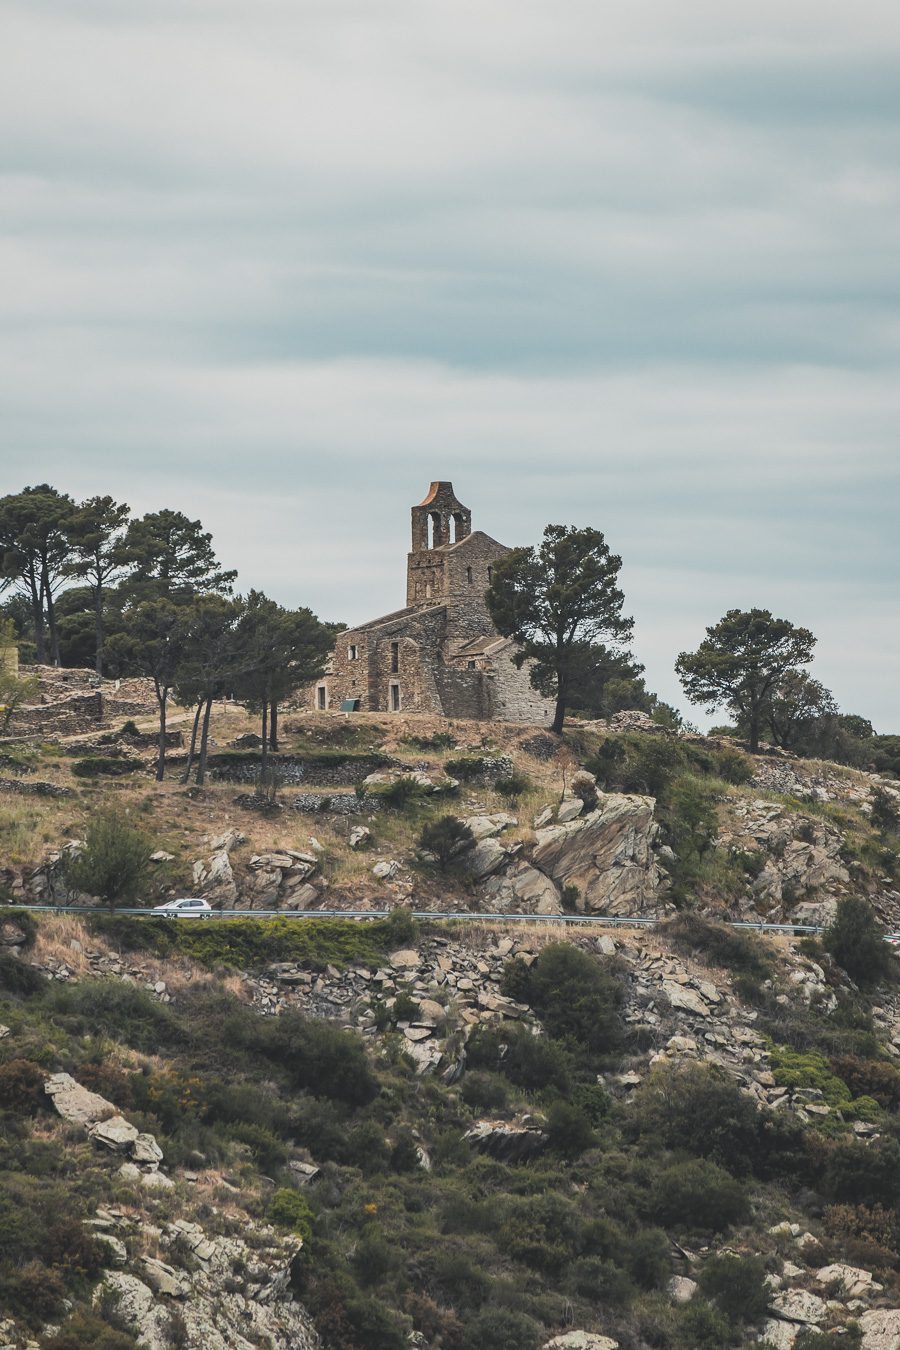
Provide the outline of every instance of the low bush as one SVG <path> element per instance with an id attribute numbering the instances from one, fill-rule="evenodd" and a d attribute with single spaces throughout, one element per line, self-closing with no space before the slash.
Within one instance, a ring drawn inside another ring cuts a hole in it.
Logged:
<path id="1" fill-rule="evenodd" d="M 268 1217 L 273 1225 L 290 1231 L 302 1237 L 307 1242 L 312 1236 L 314 1216 L 307 1199 L 298 1191 L 286 1188 L 275 1190 L 268 1207 Z"/>
<path id="2" fill-rule="evenodd" d="M 495 790 L 501 795 L 510 799 L 514 799 L 529 791 L 532 785 L 530 778 L 522 772 L 515 771 L 496 779 L 494 785 Z"/>
<path id="3" fill-rule="evenodd" d="M 465 1074 L 460 1089 L 460 1094 L 464 1102 L 476 1111 L 503 1111 L 507 1107 L 509 1095 L 507 1087 L 502 1078 L 493 1073 L 474 1071 Z"/>
<path id="4" fill-rule="evenodd" d="M 764 1259 L 758 1256 L 743 1257 L 732 1254 L 712 1256 L 702 1268 L 699 1279 L 700 1290 L 735 1327 L 755 1326 L 765 1318 L 771 1292 L 766 1282 L 766 1269 Z"/>
<path id="5" fill-rule="evenodd" d="M 676 1334 L 676 1344 L 679 1350 L 722 1350 L 733 1342 L 730 1327 L 724 1316 L 703 1299 L 696 1298 L 679 1311 Z"/>
<path id="6" fill-rule="evenodd" d="M 853 1055 L 841 1055 L 831 1058 L 829 1062 L 832 1072 L 845 1083 L 854 1098 L 868 1097 L 873 1099 L 886 1110 L 894 1110 L 900 1103 L 900 1073 L 889 1063 L 883 1060 L 864 1059 Z"/>
<path id="7" fill-rule="evenodd" d="M 723 1233 L 749 1216 L 749 1198 L 742 1184 L 720 1166 L 704 1160 L 674 1164 L 661 1170 L 652 1179 L 649 1194 L 649 1212 L 655 1220 L 678 1231 L 702 1233 Z"/>
<path id="8" fill-rule="evenodd" d="M 19 1058 L 10 1060 L 0 1066 L 0 1110 L 8 1110 L 18 1114 L 33 1115 L 47 1106 L 49 1100 L 44 1090 L 47 1075 L 45 1070 L 31 1061 Z"/>
<path id="9" fill-rule="evenodd" d="M 254 970 L 278 961 L 296 962 L 315 969 L 324 969 L 328 964 L 340 967 L 349 963 L 380 965 L 385 953 L 411 943 L 417 934 L 416 924 L 409 911 L 397 909 L 386 919 L 360 921 L 335 919 L 310 922 L 291 919 L 242 919 L 240 923 L 222 923 L 199 920 L 134 919 L 116 915 L 92 915 L 89 924 L 125 950 L 145 950 L 163 956 L 177 951 L 210 968 L 223 967 Z"/>
<path id="10" fill-rule="evenodd" d="M 548 1132 L 551 1148 L 565 1158 L 576 1159 L 596 1142 L 591 1122 L 583 1110 L 569 1102 L 558 1100 L 551 1104 L 548 1113 Z"/>
<path id="11" fill-rule="evenodd" d="M 835 919 L 822 938 L 823 945 L 833 958 L 861 988 L 870 989 L 889 978 L 896 979 L 897 959 L 889 945 L 884 941 L 884 934 L 871 907 L 865 900 L 850 896 L 839 900 Z"/>
<path id="12" fill-rule="evenodd" d="M 325 1021 L 308 1019 L 295 1010 L 288 1010 L 276 1019 L 272 1035 L 272 1056 L 288 1074 L 294 1086 L 344 1103 L 349 1106 L 363 1106 L 378 1094 L 378 1082 L 369 1064 L 364 1045 L 358 1034 Z"/>
<path id="13" fill-rule="evenodd" d="M 152 869 L 151 856 L 154 845 L 149 835 L 137 827 L 121 811 L 109 810 L 95 815 L 86 826 L 83 848 L 76 854 L 65 854 L 64 875 L 67 888 L 96 897 L 108 904 L 134 904 Z"/>
<path id="14" fill-rule="evenodd" d="M 427 823 L 423 828 L 419 837 L 419 846 L 435 856 L 442 871 L 446 869 L 451 860 L 475 843 L 475 837 L 470 827 L 463 821 L 452 815 L 447 814 Z"/>
<path id="15" fill-rule="evenodd" d="M 500 1073 L 513 1083 L 527 1091 L 540 1091 L 554 1088 L 561 1092 L 569 1091 L 570 1073 L 568 1059 L 561 1049 L 546 1037 L 535 1037 L 524 1027 L 511 1025 L 498 1029 L 476 1028 L 467 1043 L 467 1058 L 470 1066 Z"/>
<path id="16" fill-rule="evenodd" d="M 742 1093 L 733 1079 L 712 1066 L 692 1064 L 681 1066 L 664 1066 L 652 1071 L 635 1094 L 629 1109 L 629 1123 L 639 1136 L 652 1138 L 658 1146 L 708 1159 L 741 1176 L 751 1171 L 761 1147 L 760 1127 L 762 1119 L 752 1099 Z"/>
<path id="17" fill-rule="evenodd" d="M 93 777 L 121 777 L 136 772 L 144 767 L 140 760 L 128 757 L 97 757 L 84 757 L 73 762 L 72 767 L 72 772 L 75 776 L 88 778 Z"/>
<path id="18" fill-rule="evenodd" d="M 823 1189 L 829 1200 L 872 1208 L 883 1205 L 896 1205 L 900 1200 L 900 1144 L 892 1138 L 883 1138 L 873 1145 L 866 1145 L 853 1141 L 840 1141 L 829 1150 L 824 1168 Z"/>
<path id="19" fill-rule="evenodd" d="M 606 970 L 599 959 L 569 944 L 558 943 L 546 946 L 531 967 L 519 959 L 508 963 L 504 971 L 502 990 L 507 996 L 532 1007 L 551 1037 L 570 1043 L 593 1056 L 615 1054 L 622 1042 L 622 1026 L 619 1014 L 623 993 L 622 986 L 616 978 Z"/>
<path id="20" fill-rule="evenodd" d="M 0 953 L 0 989 L 12 994 L 28 997 L 41 991 L 46 985 L 46 977 L 38 970 L 19 959 L 5 953 Z"/>
<path id="21" fill-rule="evenodd" d="M 458 1350 L 513 1350 L 538 1350 L 544 1339 L 539 1324 L 525 1314 L 501 1308 L 489 1308 L 480 1313 L 471 1321 L 458 1342 Z"/>
<path id="22" fill-rule="evenodd" d="M 60 1328 L 42 1339 L 40 1343 L 41 1350 L 84 1350 L 88 1347 L 92 1350 L 135 1350 L 137 1343 L 135 1336 L 117 1327 L 112 1326 L 93 1310 L 77 1309 Z"/>
<path id="23" fill-rule="evenodd" d="M 675 949 L 700 961 L 709 966 L 721 967 L 737 973 L 746 974 L 760 981 L 770 978 L 773 973 L 769 951 L 758 937 L 729 925 L 708 919 L 696 914 L 682 913 L 660 925 L 660 931 Z"/>

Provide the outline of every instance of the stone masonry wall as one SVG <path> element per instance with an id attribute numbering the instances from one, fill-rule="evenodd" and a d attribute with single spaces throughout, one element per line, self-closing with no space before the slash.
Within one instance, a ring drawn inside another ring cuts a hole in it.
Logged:
<path id="1" fill-rule="evenodd" d="M 491 693 L 491 712 L 487 715 L 497 720 L 512 721 L 528 721 L 540 724 L 552 721 L 554 710 L 554 701 L 545 698 L 531 685 L 530 678 L 531 662 L 526 662 L 521 668 L 517 668 L 513 656 L 514 649 L 511 643 L 509 648 L 497 653 L 492 662 L 492 672 L 489 677 Z"/>

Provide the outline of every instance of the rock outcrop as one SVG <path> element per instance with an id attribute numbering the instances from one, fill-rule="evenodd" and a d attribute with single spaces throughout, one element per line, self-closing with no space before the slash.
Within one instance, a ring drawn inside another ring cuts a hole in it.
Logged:
<path id="1" fill-rule="evenodd" d="M 141 1132 L 118 1112 L 114 1105 L 101 1096 L 86 1089 L 67 1073 L 55 1073 L 46 1080 L 44 1088 L 59 1115 L 70 1122 L 84 1127 L 89 1137 L 96 1143 L 121 1154 L 150 1171 L 157 1171 L 164 1154 L 152 1134 Z"/>
<path id="2" fill-rule="evenodd" d="M 577 908 L 587 913 L 640 914 L 656 911 L 664 897 L 664 874 L 656 862 L 652 847 L 657 835 L 653 798 L 612 793 L 599 795 L 597 808 L 564 824 L 549 825 L 538 830 L 531 861 L 559 887 L 573 886 L 578 888 Z"/>

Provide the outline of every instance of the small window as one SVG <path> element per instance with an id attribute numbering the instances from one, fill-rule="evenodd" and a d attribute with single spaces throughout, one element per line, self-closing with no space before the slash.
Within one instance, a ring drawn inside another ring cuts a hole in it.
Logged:
<path id="1" fill-rule="evenodd" d="M 316 705 L 318 710 L 325 710 L 327 705 L 327 695 L 325 685 L 317 686 L 316 695 Z"/>
<path id="2" fill-rule="evenodd" d="M 489 565 L 487 569 L 487 575 L 488 585 L 492 584 L 492 580 L 493 568 Z"/>
<path id="3" fill-rule="evenodd" d="M 391 683 L 390 688 L 390 707 L 391 711 L 399 711 L 401 707 L 400 687 L 398 683 Z"/>
<path id="4" fill-rule="evenodd" d="M 467 566 L 466 570 L 467 582 L 469 585 L 473 585 L 473 570 L 471 566 Z"/>
<path id="5" fill-rule="evenodd" d="M 477 668 L 476 661 L 474 660 L 469 660 L 467 663 L 467 669 L 473 670 Z"/>
<path id="6" fill-rule="evenodd" d="M 399 642 L 392 642 L 390 648 L 390 668 L 392 673 L 397 673 L 399 670 Z"/>
<path id="7" fill-rule="evenodd" d="M 348 646 L 348 659 L 355 662 L 358 658 L 358 647 L 355 643 Z"/>

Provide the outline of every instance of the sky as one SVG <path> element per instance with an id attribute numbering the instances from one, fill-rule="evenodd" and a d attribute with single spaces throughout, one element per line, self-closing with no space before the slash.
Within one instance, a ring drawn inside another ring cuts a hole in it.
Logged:
<path id="1" fill-rule="evenodd" d="M 749 6 L 710 0 L 477 0 L 0 0 L 0 493 L 45 480 L 79 498 L 109 492 L 141 512 L 170 506 L 202 520 L 240 584 L 352 624 L 403 604 L 410 510 L 434 479 L 451 479 L 478 527 L 507 544 L 536 543 L 547 522 L 598 527 L 623 561 L 621 581 L 650 687 L 684 708 L 673 661 L 729 608 L 765 607 L 818 635 L 813 673 L 880 731 L 900 732 L 900 455 L 900 12 L 894 0 L 756 0 Z"/>

